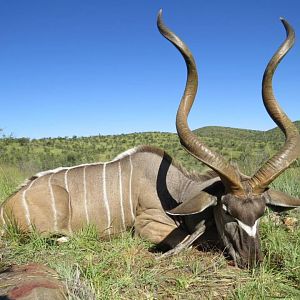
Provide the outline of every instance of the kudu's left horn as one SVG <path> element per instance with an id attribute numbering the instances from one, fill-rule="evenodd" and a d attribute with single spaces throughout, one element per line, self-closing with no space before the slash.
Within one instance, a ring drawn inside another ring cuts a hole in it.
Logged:
<path id="1" fill-rule="evenodd" d="M 162 10 L 160 10 L 158 15 L 157 24 L 160 33 L 173 44 L 181 53 L 185 60 L 187 68 L 187 79 L 184 93 L 179 106 L 176 119 L 176 125 L 181 144 L 189 153 L 208 166 L 217 172 L 229 191 L 235 194 L 243 194 L 243 188 L 240 181 L 240 177 L 236 169 L 231 165 L 220 155 L 208 148 L 190 129 L 187 123 L 187 118 L 194 101 L 197 92 L 198 80 L 198 76 L 195 62 L 192 54 L 183 41 L 169 29 L 164 24 L 162 20 Z"/>

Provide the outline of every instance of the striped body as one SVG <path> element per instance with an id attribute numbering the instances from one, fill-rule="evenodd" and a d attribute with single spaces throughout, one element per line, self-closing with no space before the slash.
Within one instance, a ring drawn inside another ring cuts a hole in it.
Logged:
<path id="1" fill-rule="evenodd" d="M 11 220 L 15 220 L 19 227 L 25 231 L 35 228 L 40 232 L 53 234 L 57 233 L 68 235 L 90 224 L 94 224 L 103 236 L 119 233 L 133 226 L 137 233 L 154 242 L 160 242 L 179 225 L 170 217 L 166 215 L 165 210 L 173 208 L 179 203 L 199 192 L 203 187 L 199 186 L 199 182 L 191 179 L 186 171 L 179 169 L 163 151 L 153 147 L 142 146 L 123 153 L 111 162 L 82 165 L 68 168 L 60 168 L 40 173 L 34 176 L 18 191 L 4 202 L 1 207 L 1 217 L 2 223 L 7 224 Z"/>
<path id="2" fill-rule="evenodd" d="M 130 155 L 125 158 L 108 163 L 104 163 L 84 165 L 68 168 L 62 168 L 47 172 L 41 175 L 38 174 L 23 187 L 18 192 L 5 202 L 1 210 L 2 219 L 4 218 L 5 213 L 10 216 L 10 210 L 21 228 L 28 228 L 33 225 L 41 232 L 53 232 L 70 233 L 79 229 L 88 224 L 94 224 L 99 230 L 103 231 L 104 235 L 124 230 L 128 227 L 133 225 L 136 205 L 132 200 L 132 178 L 133 168 Z"/>

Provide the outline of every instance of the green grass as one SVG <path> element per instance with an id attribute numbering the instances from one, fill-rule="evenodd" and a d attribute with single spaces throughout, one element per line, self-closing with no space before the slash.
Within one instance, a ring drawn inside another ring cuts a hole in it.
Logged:
<path id="1" fill-rule="evenodd" d="M 157 255 L 147 250 L 152 246 L 149 242 L 136 238 L 129 232 L 109 240 L 101 240 L 93 227 L 86 228 L 72 237 L 68 243 L 58 244 L 56 239 L 43 237 L 34 232 L 27 235 L 20 233 L 15 225 L 10 226 L 7 235 L 0 240 L 0 269 L 10 264 L 32 262 L 43 263 L 56 270 L 63 281 L 67 283 L 70 299 L 287 299 L 300 299 L 300 210 L 294 210 L 280 215 L 267 212 L 261 221 L 260 230 L 264 260 L 260 266 L 249 270 L 240 270 L 229 265 L 220 252 L 203 253 L 191 248 L 175 257 L 157 261 Z M 25 140 L 8 139 L 0 140 L 1 148 L 5 143 L 4 154 L 0 160 L 0 201 L 5 199 L 26 177 L 46 167 L 54 167 L 90 161 L 107 160 L 126 149 L 138 144 L 154 144 L 164 148 L 191 170 L 197 164 L 199 170 L 204 167 L 183 152 L 175 134 L 148 133 L 105 137 L 63 139 Z M 207 128 L 201 132 L 210 146 L 224 153 L 226 157 L 236 159 L 244 173 L 250 174 L 278 148 L 281 144 L 270 142 L 270 138 L 281 134 L 275 130 L 262 134 L 256 131 L 226 130 Z M 292 168 L 283 173 L 271 186 L 296 197 L 300 195 L 300 168 L 296 162 Z M 295 218 L 291 226 L 286 223 L 288 217 Z"/>
<path id="2" fill-rule="evenodd" d="M 67 284 L 71 299 L 225 299 L 299 299 L 300 277 L 299 271 L 300 261 L 300 231 L 299 227 L 290 232 L 280 224 L 276 225 L 271 219 L 271 213 L 263 218 L 261 229 L 265 259 L 262 265 L 252 270 L 241 270 L 228 266 L 221 253 L 203 253 L 193 249 L 189 249 L 175 257 L 162 260 L 156 260 L 157 255 L 147 251 L 151 244 L 138 238 L 133 238 L 130 232 L 109 240 L 100 240 L 96 231 L 93 227 L 86 228 L 72 237 L 68 243 L 58 244 L 55 239 L 42 237 L 34 232 L 26 236 L 13 232 L 3 240 L 1 245 L 2 259 L 4 264 L 35 262 L 45 264 L 55 269 Z"/>
<path id="3" fill-rule="evenodd" d="M 192 248 L 173 258 L 162 260 L 156 260 L 157 255 L 147 251 L 151 244 L 138 238 L 134 238 L 130 233 L 126 233 L 119 237 L 104 241 L 99 239 L 97 232 L 91 226 L 74 235 L 68 243 L 57 244 L 55 240 L 39 236 L 34 232 L 27 236 L 21 235 L 7 237 L 2 247 L 5 264 L 34 262 L 46 264 L 58 272 L 62 280 L 67 283 L 71 299 L 163 299 L 168 298 L 177 299 L 199 299 L 199 294 L 207 298 L 224 297 L 228 294 L 228 290 L 234 288 L 237 282 L 246 281 L 248 275 L 243 273 L 239 270 L 229 267 L 221 254 L 203 254 Z"/>
<path id="4" fill-rule="evenodd" d="M 2 198 L 3 199 L 4 199 L 9 195 L 13 193 L 18 185 L 24 180 L 26 174 L 22 174 L 17 168 L 7 165 L 0 165 L 0 202 Z"/>

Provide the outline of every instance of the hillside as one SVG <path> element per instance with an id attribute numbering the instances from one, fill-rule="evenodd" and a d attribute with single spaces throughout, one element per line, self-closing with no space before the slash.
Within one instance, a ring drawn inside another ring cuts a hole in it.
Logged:
<path id="1" fill-rule="evenodd" d="M 9 165 L 13 165 L 24 171 L 29 175 L 38 171 L 61 166 L 67 166 L 90 162 L 101 161 L 108 161 L 120 153 L 135 146 L 143 144 L 154 145 L 164 149 L 176 159 L 189 169 L 195 169 L 200 170 L 204 167 L 183 150 L 178 139 L 177 134 L 172 133 L 150 132 L 138 133 L 115 135 L 83 137 L 75 137 L 70 138 L 66 137 L 36 139 L 4 137 L 0 140 L 0 162 Z M 257 167 L 277 150 L 284 141 L 283 135 L 278 128 L 266 131 L 251 130 L 223 127 L 204 127 L 194 131 L 208 146 L 217 151 L 229 159 L 236 161 L 240 164 L 243 171 L 247 173 L 252 173 Z M 300 129 L 300 122 L 297 120 L 296 124 Z"/>
<path id="2" fill-rule="evenodd" d="M 207 126 L 194 130 L 195 133 L 200 136 L 210 138 L 242 139 L 246 139 L 254 141 L 261 141 L 265 142 L 268 141 L 284 139 L 284 136 L 282 132 L 278 127 L 265 131 L 254 130 L 248 129 L 243 129 L 226 127 L 216 126 Z M 300 121 L 295 121 L 294 123 L 297 127 L 300 132 Z"/>

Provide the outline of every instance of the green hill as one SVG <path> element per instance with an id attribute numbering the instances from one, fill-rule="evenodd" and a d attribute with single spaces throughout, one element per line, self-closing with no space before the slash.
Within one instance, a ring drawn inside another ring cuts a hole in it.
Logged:
<path id="1" fill-rule="evenodd" d="M 197 135 L 208 138 L 215 138 L 238 139 L 247 139 L 255 141 L 261 141 L 265 142 L 270 141 L 279 142 L 280 139 L 283 140 L 284 136 L 281 130 L 277 127 L 270 130 L 264 131 L 245 129 L 234 128 L 217 126 L 209 126 L 205 127 L 194 130 Z M 300 132 L 300 121 L 295 121 L 294 123 L 297 127 Z"/>
<path id="2" fill-rule="evenodd" d="M 115 135 L 83 137 L 66 137 L 35 139 L 6 137 L 0 138 L 0 163 L 8 165 L 15 165 L 20 169 L 26 171 L 29 175 L 35 172 L 60 166 L 67 166 L 90 162 L 101 161 L 109 161 L 120 153 L 135 146 L 143 144 L 154 145 L 164 149 L 177 160 L 189 169 L 202 170 L 203 166 L 183 150 L 179 142 L 177 135 L 173 133 L 151 132 L 138 133 Z M 251 173 L 264 161 L 277 151 L 284 141 L 283 133 L 277 128 L 266 131 L 249 130 L 243 129 L 223 127 L 203 127 L 194 131 L 201 139 L 207 145 L 230 160 L 237 161 L 243 170 L 247 173 Z M 300 128 L 300 121 L 296 121 L 296 125 Z"/>
<path id="3" fill-rule="evenodd" d="M 274 128 L 265 132 L 267 136 L 271 139 L 283 139 L 284 136 L 283 135 L 282 131 L 277 127 L 275 128 Z M 297 127 L 300 132 L 300 121 L 295 121 L 294 123 Z"/>
<path id="4" fill-rule="evenodd" d="M 254 141 L 257 137 L 261 137 L 263 132 L 262 131 L 254 130 L 243 129 L 226 127 L 216 126 L 206 126 L 208 127 L 204 127 L 194 130 L 194 132 L 198 135 L 207 138 L 216 138 L 237 139 L 243 139 L 245 138 L 249 139 L 254 139 Z"/>

